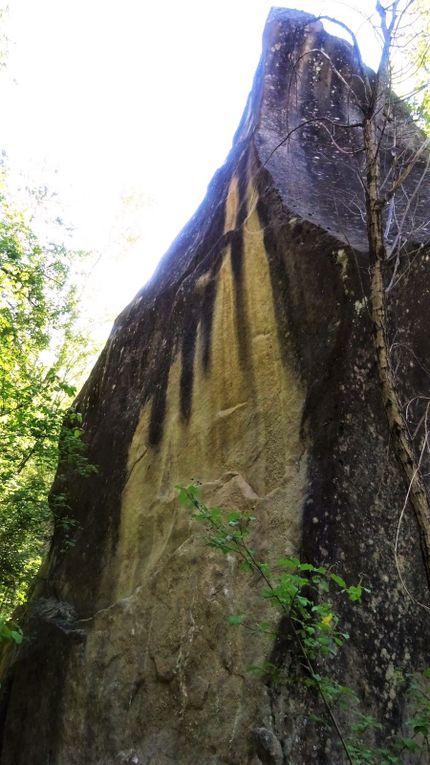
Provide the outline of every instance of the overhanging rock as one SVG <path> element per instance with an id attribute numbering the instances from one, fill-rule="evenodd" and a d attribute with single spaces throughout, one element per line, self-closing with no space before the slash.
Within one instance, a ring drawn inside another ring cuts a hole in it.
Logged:
<path id="1" fill-rule="evenodd" d="M 119 763 L 204 765 L 280 763 L 343 762 L 334 737 L 308 720 L 311 701 L 292 668 L 292 682 L 279 687 L 249 674 L 246 668 L 270 658 L 288 669 L 290 643 L 281 626 L 276 651 L 258 637 L 227 626 L 226 615 L 243 611 L 261 621 L 260 587 L 235 561 L 205 547 L 204 534 L 177 504 L 175 485 L 199 480 L 207 502 L 251 511 L 256 518 L 252 541 L 263 561 L 299 553 L 309 560 L 333 565 L 350 582 L 363 577 L 371 590 L 365 605 L 342 613 L 351 639 L 332 672 L 364 698 L 364 708 L 379 717 L 387 732 L 403 718 L 403 702 L 395 683 L 395 669 L 411 671 L 429 664 L 428 615 L 406 596 L 399 582 L 393 551 L 397 525 L 406 490 L 393 455 L 375 369 L 371 324 L 366 307 L 368 265 L 362 189 L 358 177 L 361 170 L 360 82 L 351 46 L 325 32 L 320 21 L 300 12 L 274 9 L 266 25 L 262 57 L 245 113 L 227 161 L 211 182 L 204 202 L 165 256 L 152 280 L 116 320 L 111 336 L 75 405 L 83 417 L 90 461 L 98 466 L 98 474 L 85 479 L 61 468 L 53 491 L 65 492 L 77 526 L 72 545 L 65 545 L 60 523 L 28 611 L 26 632 L 31 639 L 4 662 L 1 765 L 113 765 Z M 391 332 L 399 339 L 399 385 L 409 398 L 428 389 L 429 345 L 425 322 L 429 309 L 427 254 L 421 247 L 392 295 Z M 398 558 L 406 585 L 418 600 L 427 602 L 428 594 L 415 521 L 405 513 Z M 426 240 L 424 195 L 420 196 L 408 226 L 417 232 L 415 246 Z M 399 105 L 396 114 L 405 149 L 412 151 L 418 138 Z M 408 182 L 413 185 L 424 169 L 418 163 Z M 391 160 L 388 148 L 382 159 L 386 168 Z"/>

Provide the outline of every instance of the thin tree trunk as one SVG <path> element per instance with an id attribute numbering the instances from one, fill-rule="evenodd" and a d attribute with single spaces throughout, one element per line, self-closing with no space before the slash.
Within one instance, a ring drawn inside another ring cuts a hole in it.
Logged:
<path id="1" fill-rule="evenodd" d="M 364 140 L 367 163 L 366 205 L 367 211 L 367 225 L 371 271 L 371 288 L 370 297 L 377 365 L 384 406 L 392 438 L 393 447 L 407 486 L 410 500 L 419 528 L 421 544 L 428 583 L 430 589 L 430 508 L 426 489 L 418 463 L 414 455 L 406 422 L 403 416 L 391 364 L 387 335 L 386 306 L 382 267 L 386 257 L 386 251 L 383 233 L 382 208 L 379 192 L 379 160 L 378 139 L 374 117 L 371 116 L 364 121 Z"/>

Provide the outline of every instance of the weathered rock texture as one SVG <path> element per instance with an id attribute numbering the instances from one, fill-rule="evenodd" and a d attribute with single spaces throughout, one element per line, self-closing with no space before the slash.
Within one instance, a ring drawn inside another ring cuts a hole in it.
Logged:
<path id="1" fill-rule="evenodd" d="M 248 666 L 269 656 L 268 644 L 226 624 L 227 613 L 260 612 L 259 583 L 205 545 L 204 534 L 178 505 L 174 485 L 200 479 L 206 500 L 234 508 L 252 508 L 256 518 L 253 542 L 263 559 L 298 552 L 312 561 L 327 561 L 352 582 L 362 576 L 372 589 L 365 605 L 343 613 L 352 638 L 336 671 L 363 696 L 365 708 L 378 714 L 387 731 L 401 723 L 404 705 L 395 688 L 394 670 L 419 668 L 429 663 L 428 615 L 406 596 L 397 575 L 393 550 L 397 524 L 405 500 L 405 487 L 392 451 L 376 373 L 371 325 L 366 305 L 368 274 L 362 192 L 348 157 L 338 150 L 320 123 L 311 122 L 284 140 L 294 127 L 321 114 L 342 125 L 358 121 L 357 111 L 342 80 L 314 49 L 325 49 L 352 88 L 360 88 L 350 45 L 325 33 L 319 21 L 298 12 L 273 10 L 267 23 L 262 57 L 245 114 L 224 167 L 214 176 L 203 204 L 166 255 L 153 279 L 117 319 L 108 343 L 76 404 L 84 419 L 89 459 L 100 467 L 96 476 L 85 479 L 60 473 L 54 490 L 67 492 L 72 515 L 80 524 L 72 546 L 65 546 L 60 527 L 28 610 L 26 631 L 32 639 L 9 659 L 3 678 L 1 765 L 113 765 L 119 763 L 206 765 L 279 763 L 341 763 L 334 736 L 308 727 L 301 712 L 305 698 L 299 682 L 279 689 L 247 673 Z M 398 375 L 405 399 L 428 391 L 429 261 L 422 248 L 392 294 L 391 332 L 398 345 Z M 407 510 L 400 539 L 400 564 L 407 586 L 420 601 L 429 601 L 416 524 Z M 360 128 L 338 128 L 337 143 L 360 148 Z M 425 198 L 418 196 L 414 224 L 425 214 Z M 282 639 L 275 658 L 282 662 Z"/>

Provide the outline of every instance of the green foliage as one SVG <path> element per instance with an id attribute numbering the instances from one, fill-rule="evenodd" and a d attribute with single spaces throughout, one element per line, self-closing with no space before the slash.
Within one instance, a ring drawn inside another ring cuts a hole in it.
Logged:
<path id="1" fill-rule="evenodd" d="M 270 622 L 253 623 L 245 614 L 230 614 L 225 619 L 232 627 L 240 627 L 274 640 L 277 633 L 275 622 L 286 624 L 291 636 L 290 654 L 297 656 L 297 668 L 303 687 L 321 699 L 324 715 L 306 714 L 309 720 L 337 735 L 347 761 L 353 765 L 401 765 L 407 752 L 410 762 L 420 763 L 430 756 L 430 669 L 402 678 L 411 714 L 406 723 L 405 731 L 388 738 L 382 747 L 374 745 L 375 737 L 383 731 L 383 725 L 371 715 L 362 711 L 358 697 L 352 688 L 343 685 L 334 677 L 335 669 L 332 663 L 350 636 L 342 627 L 334 604 L 344 597 L 355 606 L 370 591 L 361 583 L 349 586 L 342 576 L 325 566 L 318 566 L 289 557 L 278 560 L 272 565 L 259 560 L 257 552 L 248 545 L 250 526 L 255 517 L 246 513 L 228 511 L 218 507 L 209 507 L 201 500 L 198 486 L 190 485 L 186 487 L 177 486 L 179 502 L 189 509 L 192 519 L 205 525 L 208 531 L 207 544 L 225 554 L 232 553 L 238 556 L 244 569 L 258 574 L 263 586 L 260 595 L 268 605 L 273 607 L 276 618 Z M 259 665 L 249 666 L 249 671 L 277 685 L 288 682 L 279 666 L 268 660 Z M 338 720 L 338 712 L 349 721 L 344 731 Z M 297 673 L 289 667 L 289 672 L 297 683 Z"/>
<path id="2" fill-rule="evenodd" d="M 4 641 L 13 642 L 20 645 L 23 639 L 23 634 L 21 629 L 17 626 L 6 623 L 4 619 L 0 618 L 0 646 Z"/>
<path id="3" fill-rule="evenodd" d="M 396 41 L 394 53 L 395 61 L 400 56 L 403 60 L 403 81 L 399 83 L 407 92 L 405 102 L 420 127 L 430 136 L 430 12 L 427 0 L 414 0 L 409 11 L 410 16 L 408 25 L 404 25 L 405 30 L 401 40 Z"/>
<path id="4" fill-rule="evenodd" d="M 218 507 L 208 508 L 199 498 L 198 488 L 192 485 L 185 488 L 178 487 L 180 502 L 190 508 L 193 519 L 208 525 L 210 529 L 208 544 L 224 553 L 234 552 L 241 560 L 243 568 L 256 571 L 265 585 L 260 595 L 278 611 L 287 616 L 302 647 L 306 652 L 306 660 L 321 656 L 335 656 L 338 650 L 350 636 L 339 628 L 339 618 L 333 609 L 331 601 L 320 598 L 334 588 L 353 602 L 359 601 L 366 590 L 361 584 L 348 586 L 342 577 L 325 567 L 319 566 L 290 557 L 278 560 L 273 566 L 259 560 L 256 552 L 247 543 L 250 524 L 255 518 L 245 513 L 226 511 Z M 248 625 L 260 633 L 274 634 L 271 625 L 264 624 Z M 244 615 L 230 615 L 227 620 L 233 625 L 244 624 Z"/>
<path id="5" fill-rule="evenodd" d="M 63 460 L 74 464 L 84 473 L 89 470 L 83 449 L 81 420 L 77 414 L 69 416 L 69 427 L 63 428 L 64 415 L 76 391 L 71 379 L 71 369 L 83 358 L 85 343 L 75 329 L 77 302 L 70 275 L 74 255 L 63 246 L 50 243 L 43 247 L 27 223 L 23 214 L 12 207 L 7 198 L 4 175 L 0 193 L 0 439 L 2 445 L 0 460 L 0 613 L 7 617 L 16 605 L 25 599 L 29 583 L 39 566 L 51 532 L 51 515 L 48 504 L 48 493 L 58 461 L 58 440 L 62 432 Z"/>

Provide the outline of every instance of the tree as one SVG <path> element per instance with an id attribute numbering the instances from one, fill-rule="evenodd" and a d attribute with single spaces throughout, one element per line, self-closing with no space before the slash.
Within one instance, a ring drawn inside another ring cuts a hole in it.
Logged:
<path id="1" fill-rule="evenodd" d="M 320 127 L 322 136 L 328 136 L 336 150 L 347 158 L 361 188 L 362 196 L 355 204 L 366 227 L 370 267 L 370 289 L 369 302 L 380 387 L 391 435 L 392 444 L 405 481 L 406 503 L 411 503 L 418 524 L 424 563 L 430 588 L 430 504 L 422 472 L 423 450 L 417 449 L 409 429 L 395 374 L 388 328 L 388 304 L 390 291 L 402 271 L 408 268 L 410 258 L 430 240 L 430 223 L 420 197 L 430 169 L 430 139 L 422 129 L 429 129 L 428 108 L 430 13 L 420 0 L 392 0 L 384 3 L 376 0 L 375 7 L 379 21 L 378 25 L 366 18 L 381 41 L 381 60 L 375 73 L 364 65 L 356 35 L 345 23 L 323 14 L 316 18 L 334 23 L 347 32 L 351 40 L 358 73 L 349 82 L 327 52 L 319 49 L 308 50 L 302 55 L 319 57 L 328 62 L 334 74 L 346 90 L 354 111 L 360 118 L 342 125 L 321 114 L 317 114 L 295 126 L 270 154 L 269 159 L 278 148 L 311 123 Z M 410 86 L 407 96 L 402 99 L 394 94 L 393 87 L 396 83 Z M 398 565 L 397 567 L 402 586 L 407 590 Z M 423 448 L 428 449 L 428 440 L 425 436 Z M 423 421 L 427 428 L 427 412 Z"/>
<path id="2" fill-rule="evenodd" d="M 408 2 L 404 8 L 400 8 L 400 0 L 396 0 L 385 7 L 378 0 L 376 7 L 380 18 L 383 44 L 380 64 L 373 82 L 363 65 L 361 71 L 365 87 L 365 100 L 363 106 L 363 139 L 366 167 L 365 190 L 366 217 L 371 273 L 371 310 L 379 376 L 384 405 L 393 440 L 393 446 L 408 487 L 407 492 L 419 526 L 425 566 L 430 588 L 430 506 L 420 464 L 416 457 L 398 392 L 391 358 L 387 327 L 386 287 L 383 270 L 385 265 L 392 257 L 393 245 L 390 241 L 390 212 L 395 204 L 396 194 L 402 188 L 418 162 L 425 154 L 429 154 L 430 139 L 422 137 L 420 144 L 409 151 L 401 161 L 392 163 L 385 179 L 381 178 L 381 148 L 388 122 L 393 115 L 391 52 L 396 39 L 400 36 L 402 21 L 406 12 L 412 7 L 413 2 Z M 413 231 L 404 231 L 400 224 L 395 237 L 396 245 L 401 239 L 403 246 L 398 249 L 398 261 L 408 246 Z"/>
<path id="3" fill-rule="evenodd" d="M 52 517 L 48 504 L 48 495 L 58 461 L 58 442 L 65 413 L 75 392 L 74 380 L 86 353 L 86 340 L 76 329 L 77 306 L 76 291 L 71 278 L 72 265 L 79 255 L 60 244 L 48 243 L 43 247 L 23 215 L 10 202 L 4 169 L 0 191 L 0 435 L 2 447 L 0 457 L 0 617 L 6 618 L 16 605 L 25 599 L 29 584 L 39 566 L 52 530 Z M 70 459 L 82 458 L 80 423 L 74 415 L 63 443 Z M 62 516 L 67 516 L 67 511 L 62 507 Z"/>

